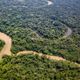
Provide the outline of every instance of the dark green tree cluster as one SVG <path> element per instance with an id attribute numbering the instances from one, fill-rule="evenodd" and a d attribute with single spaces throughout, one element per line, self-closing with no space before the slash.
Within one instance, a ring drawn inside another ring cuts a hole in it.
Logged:
<path id="1" fill-rule="evenodd" d="M 4 57 L 2 62 L 0 62 L 0 79 L 3 80 L 80 80 L 80 68 L 78 68 L 78 66 L 72 63 L 68 62 L 64 62 L 58 61 L 59 62 L 55 61 L 46 59 L 36 56 L 30 55 L 25 56 L 27 55 L 22 55 L 24 56 L 10 57 Z"/>
<path id="2" fill-rule="evenodd" d="M 5 43 L 4 42 L 0 40 L 0 51 L 2 49 Z"/>

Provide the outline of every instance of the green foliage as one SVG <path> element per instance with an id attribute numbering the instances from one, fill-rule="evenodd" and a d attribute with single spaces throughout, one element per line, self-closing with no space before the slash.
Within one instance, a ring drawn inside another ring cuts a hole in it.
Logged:
<path id="1" fill-rule="evenodd" d="M 1 63 L 0 64 L 0 79 L 3 80 L 77 80 L 75 79 L 79 80 L 80 78 L 80 69 L 75 65 L 68 62 L 63 62 L 57 61 L 59 62 L 55 61 L 46 59 L 36 56 L 30 55 L 25 56 L 27 55 L 22 55 L 24 56 L 19 56 L 12 58 L 14 57 L 7 57 L 3 58 L 3 62 Z"/>
<path id="2" fill-rule="evenodd" d="M 71 3 L 74 3 L 76 6 L 76 2 L 74 0 L 73 2 L 70 0 L 69 2 L 64 0 L 65 1 L 60 1 L 60 2 L 58 5 L 55 1 L 55 6 L 46 7 L 39 9 L 34 8 L 35 6 L 35 4 L 30 2 L 32 1 L 30 0 L 26 0 L 25 4 L 21 4 L 17 2 L 15 4 L 15 1 L 11 0 L 8 3 L 7 1 L 9 0 L 3 1 L 5 0 L 1 0 L 0 3 L 1 14 L 0 19 L 0 31 L 5 33 L 9 35 L 12 39 L 13 40 L 12 51 L 14 53 L 16 53 L 20 51 L 27 50 L 31 50 L 44 53 L 44 54 L 48 54 L 61 56 L 71 61 L 74 61 L 80 63 L 80 29 L 80 21 L 78 17 L 79 15 L 75 13 L 73 16 L 74 9 L 75 10 L 79 13 L 80 13 L 77 8 L 78 7 L 80 6 L 80 5 L 75 7 L 70 4 Z M 71 28 L 73 32 L 71 36 L 69 38 L 61 40 L 57 40 L 60 38 L 64 35 L 67 29 L 66 30 L 66 26 Z M 40 0 L 38 4 L 37 3 L 36 6 L 40 6 L 41 5 L 46 4 L 45 1 Z M 25 9 L 25 8 L 19 6 L 24 6 L 24 5 L 30 8 Z M 33 4 L 32 6 L 28 5 L 25 5 L 28 3 L 26 2 Z M 60 3 L 62 3 L 64 7 L 63 8 L 63 9 L 61 8 L 62 6 L 60 6 Z M 56 8 L 56 6 L 57 4 L 60 8 Z M 65 7 L 70 7 L 69 9 L 65 9 Z M 70 14 L 64 14 L 68 12 L 72 13 Z M 13 7 L 14 3 L 16 7 Z M 36 3 L 36 0 L 34 0 L 35 2 Z M 5 3 L 5 5 L 3 4 Z M 4 8 L 3 6 L 4 5 Z"/>
<path id="3" fill-rule="evenodd" d="M 4 42 L 0 40 L 0 51 L 2 49 L 5 43 Z"/>
<path id="4" fill-rule="evenodd" d="M 47 54 L 60 56 L 65 58 L 65 59 L 79 63 L 80 63 L 80 18 L 80 0 L 58 0 L 54 0 L 54 5 L 48 6 L 42 8 L 38 8 L 41 6 L 41 7 L 45 5 L 46 4 L 45 0 L 34 0 L 34 2 L 31 0 L 25 0 L 25 3 L 21 3 L 17 1 L 13 0 L 0 0 L 0 32 L 3 32 L 9 35 L 12 39 L 12 52 L 15 53 L 25 50 L 31 50 L 39 52 L 42 52 L 43 54 Z M 25 56 L 11 57 L 5 57 L 3 60 L 3 62 L 0 62 L 0 80 L 80 80 L 80 69 L 75 65 L 68 62 L 61 62 L 51 61 L 37 56 L 27 55 L 29 56 Z M 71 28 L 73 32 L 72 35 L 65 39 L 58 39 L 60 38 L 64 35 L 67 29 L 66 28 L 66 27 L 70 27 Z M 0 50 L 1 50 L 4 44 L 1 40 L 0 43 Z M 26 7 L 21 7 L 24 6 Z"/>

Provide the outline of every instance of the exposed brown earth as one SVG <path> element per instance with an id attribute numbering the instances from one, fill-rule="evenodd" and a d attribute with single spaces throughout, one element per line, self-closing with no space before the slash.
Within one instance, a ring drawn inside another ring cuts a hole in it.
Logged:
<path id="1" fill-rule="evenodd" d="M 5 44 L 3 48 L 0 53 L 0 57 L 3 57 L 5 55 L 11 55 L 11 51 L 10 50 L 12 45 L 12 41 L 10 37 L 5 34 L 0 32 L 0 40 L 1 40 L 5 42 Z"/>
<path id="2" fill-rule="evenodd" d="M 18 55 L 22 55 L 29 54 L 38 55 L 38 56 L 50 59 L 55 60 L 60 60 L 58 61 L 62 60 L 60 61 L 65 61 L 65 59 L 61 57 L 55 56 L 51 55 L 53 56 L 49 55 L 48 55 L 41 53 L 40 53 L 33 51 L 22 51 L 16 54 Z"/>

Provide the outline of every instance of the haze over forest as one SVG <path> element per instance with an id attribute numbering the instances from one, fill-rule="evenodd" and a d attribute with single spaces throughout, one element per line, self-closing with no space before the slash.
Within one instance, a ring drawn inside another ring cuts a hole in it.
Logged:
<path id="1" fill-rule="evenodd" d="M 80 80 L 80 0 L 0 0 L 0 80 Z"/>

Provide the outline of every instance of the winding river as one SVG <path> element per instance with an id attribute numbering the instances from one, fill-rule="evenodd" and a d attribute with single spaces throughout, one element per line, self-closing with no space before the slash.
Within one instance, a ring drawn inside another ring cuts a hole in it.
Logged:
<path id="1" fill-rule="evenodd" d="M 4 41 L 5 42 L 5 46 L 3 48 L 0 53 L 0 57 L 2 57 L 6 55 L 11 55 L 12 51 L 11 53 L 12 40 L 9 36 L 1 32 L 0 33 L 0 40 Z M 64 58 L 56 56 L 45 55 L 41 53 L 38 53 L 34 51 L 20 51 L 22 52 L 18 52 L 17 55 L 24 54 L 31 54 L 31 53 L 35 55 L 36 54 L 40 56 L 46 56 L 44 57 L 52 59 L 57 60 L 66 60 Z M 69 28 L 68 27 L 67 32 L 66 31 L 63 37 L 66 38 L 70 36 L 72 32 L 73 31 Z M 53 4 L 53 2 L 49 1 L 48 2 L 47 6 L 48 4 L 48 6 Z M 45 4 L 44 6 L 46 6 Z M 42 5 L 42 7 L 43 7 L 43 6 Z"/>
<path id="2" fill-rule="evenodd" d="M 1 50 L 1 52 L 0 52 L 0 58 L 4 57 L 5 55 L 8 55 L 11 56 L 12 55 L 12 52 L 11 52 L 12 40 L 11 37 L 8 36 L 7 34 L 0 32 L 0 40 L 4 41 L 5 42 L 5 44 L 2 50 Z M 60 61 L 61 60 L 61 61 L 69 61 L 61 57 L 58 56 L 53 56 L 53 55 L 46 55 L 47 54 L 39 53 L 34 51 L 28 51 L 26 50 L 26 51 L 20 51 L 20 52 L 16 53 L 16 56 L 18 56 L 18 55 L 23 55 L 26 54 L 27 55 L 27 54 L 33 54 L 33 55 L 37 55 L 41 57 L 43 57 L 49 59 Z M 72 30 L 69 27 L 67 27 L 67 31 L 65 33 L 64 36 L 61 36 L 65 38 L 69 37 L 72 34 Z M 48 5 L 52 5 L 52 2 L 49 2 Z M 75 63 L 76 64 L 80 67 L 80 64 Z M 70 61 L 69 62 L 70 62 Z M 73 62 L 74 63 L 74 62 Z"/>
<path id="3" fill-rule="evenodd" d="M 12 40 L 11 37 L 8 36 L 8 35 L 1 32 L 0 33 L 0 40 L 4 41 L 5 43 L 4 47 L 3 48 L 0 53 L 0 57 L 2 57 L 6 55 L 11 55 L 12 51 L 11 53 Z M 39 53 L 34 51 L 29 51 L 25 50 L 27 51 L 21 51 L 17 53 L 17 55 L 24 54 L 34 54 L 35 55 L 36 54 L 40 56 L 45 56 L 47 58 L 55 60 L 66 60 L 64 58 L 56 56 L 44 55 L 43 53 Z M 66 31 L 63 37 L 65 38 L 69 37 L 72 33 L 72 31 L 69 27 L 67 30 L 67 33 Z"/>
<path id="4" fill-rule="evenodd" d="M 12 46 L 12 39 L 7 34 L 4 34 L 4 33 L 0 32 L 0 40 L 4 41 L 5 42 L 5 44 L 2 50 L 1 50 L 1 52 L 0 52 L 0 59 L 5 56 L 5 55 L 12 56 L 11 47 Z M 59 57 L 59 56 L 47 55 L 42 53 L 39 53 L 35 51 L 28 51 L 27 49 L 26 51 L 20 51 L 20 52 L 16 53 L 16 55 L 13 56 L 18 56 L 18 55 L 28 55 L 29 54 L 37 55 L 41 57 L 46 58 L 51 60 L 55 60 L 55 61 L 67 61 L 67 62 L 70 62 L 76 64 L 78 67 L 80 67 L 80 64 L 77 63 L 75 62 L 71 62 L 71 61 L 69 61 L 63 58 L 63 57 Z M 68 35 L 67 34 L 65 35 L 64 36 L 68 37 L 68 36 L 70 36 L 71 34 L 68 34 Z M 67 33 L 68 31 L 66 32 Z M 68 29 L 69 30 L 69 29 Z M 67 35 L 67 36 L 66 35 Z"/>

